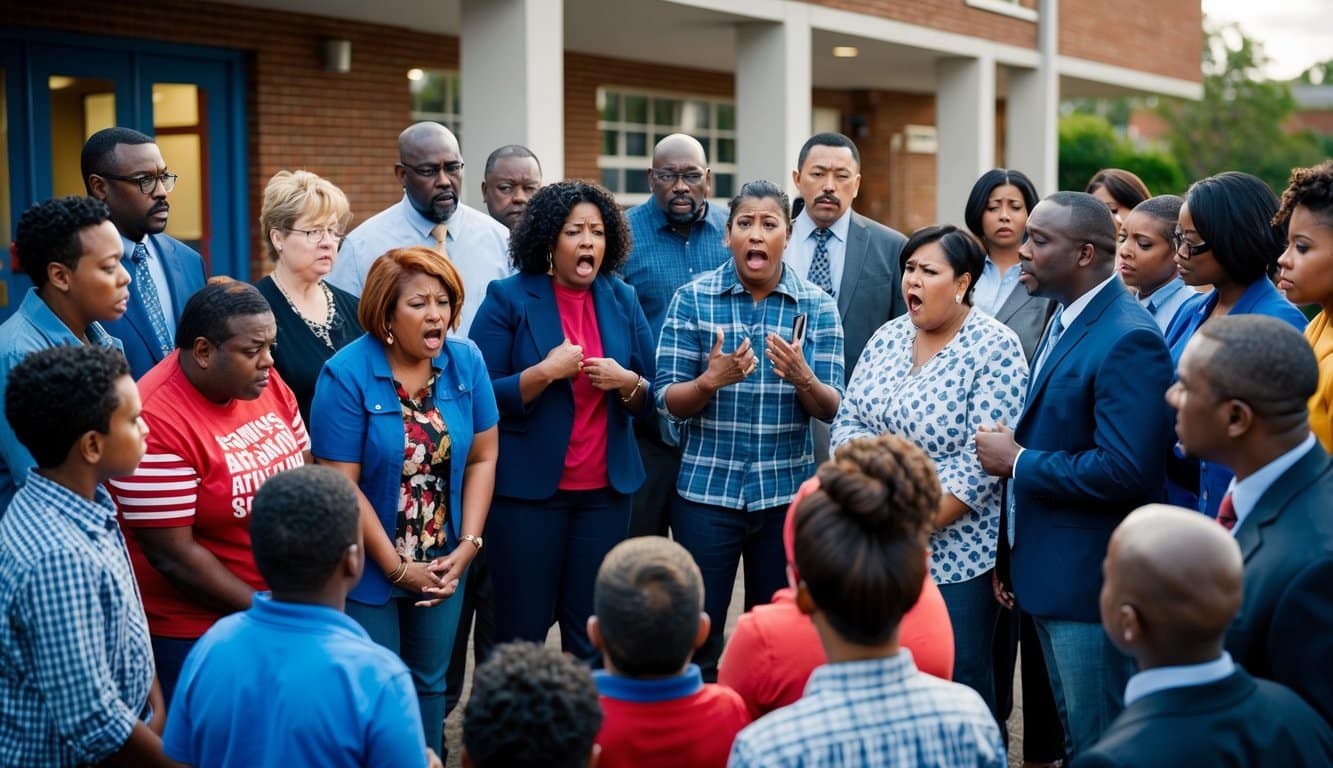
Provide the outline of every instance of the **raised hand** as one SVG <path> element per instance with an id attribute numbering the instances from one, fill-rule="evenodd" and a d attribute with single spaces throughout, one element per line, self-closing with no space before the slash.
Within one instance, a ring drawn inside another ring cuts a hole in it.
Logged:
<path id="1" fill-rule="evenodd" d="M 734 351 L 727 353 L 722 350 L 724 338 L 722 330 L 717 328 L 714 344 L 710 352 L 708 367 L 700 378 L 710 392 L 742 381 L 757 369 L 757 358 L 752 349 L 749 338 L 744 339 Z"/>

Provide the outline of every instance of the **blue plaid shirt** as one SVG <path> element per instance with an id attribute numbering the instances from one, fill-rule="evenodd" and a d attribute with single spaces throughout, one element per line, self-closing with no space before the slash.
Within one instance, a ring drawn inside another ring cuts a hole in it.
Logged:
<path id="1" fill-rule="evenodd" d="M 669 224 L 664 211 L 651 199 L 627 211 L 626 218 L 632 234 L 632 249 L 620 272 L 621 277 L 636 290 L 655 342 L 660 338 L 668 306 L 677 289 L 732 258 L 724 243 L 726 214 L 724 210 L 705 202 L 703 214 L 691 224 L 689 237 L 681 237 Z"/>
<path id="2" fill-rule="evenodd" d="M 788 504 L 799 486 L 814 470 L 813 444 L 809 427 L 810 414 L 800 405 L 794 385 L 779 379 L 764 354 L 768 332 L 790 340 L 795 316 L 800 313 L 808 315 L 803 354 L 818 380 L 836 388 L 841 396 L 843 388 L 843 333 L 836 304 L 826 293 L 785 266 L 777 288 L 757 304 L 741 284 L 730 258 L 719 267 L 680 289 L 670 303 L 658 348 L 656 386 L 658 410 L 681 425 L 682 462 L 677 488 L 682 497 L 693 502 L 737 509 L 762 509 Z M 724 332 L 723 352 L 733 351 L 748 337 L 759 363 L 756 371 L 742 381 L 717 391 L 702 412 L 687 420 L 675 420 L 666 410 L 665 392 L 669 385 L 693 380 L 706 370 L 717 328 Z"/>
<path id="3" fill-rule="evenodd" d="M 101 762 L 123 746 L 145 708 L 154 673 L 148 627 L 110 494 L 99 484 L 92 502 L 33 471 L 12 501 L 0 525 L 0 766 L 67 766 Z"/>
<path id="4" fill-rule="evenodd" d="M 743 730 L 735 740 L 728 765 L 733 768 L 752 766 L 779 768 L 853 766 L 867 768 L 910 766 L 914 768 L 960 768 L 964 766 L 1006 768 L 1006 753 L 998 727 L 979 695 L 969 688 L 919 672 L 908 649 L 902 649 L 894 656 L 872 660 L 826 664 L 813 671 L 801 700 L 765 716 Z"/>

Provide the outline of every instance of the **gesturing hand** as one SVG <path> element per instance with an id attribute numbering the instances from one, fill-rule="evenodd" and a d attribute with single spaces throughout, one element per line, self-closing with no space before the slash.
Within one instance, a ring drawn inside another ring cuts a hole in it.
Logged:
<path id="1" fill-rule="evenodd" d="M 789 343 L 777 334 L 771 333 L 767 336 L 766 356 L 773 366 L 775 372 L 780 378 L 793 384 L 799 389 L 807 389 L 815 382 L 815 377 L 804 358 L 801 342 Z"/>
<path id="2" fill-rule="evenodd" d="M 710 352 L 708 366 L 701 378 L 706 380 L 707 390 L 714 391 L 739 382 L 753 373 L 757 366 L 757 358 L 752 349 L 750 341 L 747 337 L 733 352 L 727 353 L 722 351 L 724 337 L 721 329 L 717 329 L 714 344 Z"/>
<path id="3" fill-rule="evenodd" d="M 589 382 L 596 388 L 603 391 L 608 391 L 634 385 L 638 383 L 638 377 L 621 366 L 614 358 L 606 357 L 589 357 L 584 360 L 582 369 Z"/>
<path id="4" fill-rule="evenodd" d="M 562 343 L 548 352 L 542 363 L 546 368 L 552 380 L 566 379 L 575 377 L 581 370 L 583 358 L 583 350 L 581 346 L 573 344 L 566 338 Z"/>
<path id="5" fill-rule="evenodd" d="M 999 477 L 1012 477 L 1014 466 L 1020 447 L 1016 442 L 1013 431 L 1001 419 L 994 426 L 988 427 L 984 425 L 980 426 L 975 438 L 976 452 L 980 464 L 987 474 Z"/>

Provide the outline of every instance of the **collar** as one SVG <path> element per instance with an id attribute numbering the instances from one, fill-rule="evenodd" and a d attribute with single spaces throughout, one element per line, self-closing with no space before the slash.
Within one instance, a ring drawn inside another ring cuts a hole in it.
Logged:
<path id="1" fill-rule="evenodd" d="M 639 679 L 616 675 L 604 670 L 594 672 L 593 677 L 600 695 L 610 698 L 635 703 L 653 703 L 683 698 L 699 692 L 704 687 L 700 668 L 694 664 L 689 664 L 684 673 L 672 677 L 656 679 Z"/>
<path id="2" fill-rule="evenodd" d="M 1201 664 L 1159 667 L 1142 671 L 1131 677 L 1126 687 L 1124 697 L 1125 706 L 1128 707 L 1140 699 L 1157 692 L 1169 689 L 1205 685 L 1229 677 L 1235 670 L 1235 665 L 1230 655 L 1225 650 L 1218 659 Z"/>
<path id="3" fill-rule="evenodd" d="M 878 689 L 902 683 L 918 671 L 910 650 L 901 646 L 896 655 L 869 660 L 831 663 L 818 667 L 812 672 L 804 692 L 805 697 L 831 692 L 835 694 Z"/>
<path id="4" fill-rule="evenodd" d="M 19 312 L 24 315 L 35 328 L 40 331 L 44 339 L 52 344 L 82 344 L 82 340 L 58 317 L 38 294 L 36 288 L 29 288 L 21 304 Z M 104 347 L 114 346 L 115 342 L 99 323 L 95 321 L 85 329 L 85 334 L 91 344 Z"/>
<path id="5" fill-rule="evenodd" d="M 369 365 L 372 373 L 375 377 L 385 379 L 391 382 L 395 381 L 390 363 L 387 356 L 387 347 L 374 335 L 367 333 L 361 337 L 365 340 L 366 348 L 366 354 L 369 359 Z M 432 363 L 432 377 L 437 379 L 448 366 L 452 356 L 449 347 L 449 337 L 446 333 L 441 353 Z"/>
<path id="6" fill-rule="evenodd" d="M 668 230 L 674 233 L 672 226 L 667 218 L 666 211 L 658 206 L 654 197 L 644 202 L 652 218 L 654 231 Z M 710 203 L 705 199 L 698 211 L 695 218 L 690 222 L 691 229 L 706 224 L 710 213 Z"/>
<path id="7" fill-rule="evenodd" d="M 814 231 L 818 228 L 804 208 L 793 223 L 792 243 L 802 243 L 813 236 Z M 843 243 L 847 241 L 853 209 L 849 206 L 842 216 L 829 228 L 834 238 Z"/>
<path id="8" fill-rule="evenodd" d="M 1158 309 L 1173 298 L 1179 291 L 1187 289 L 1183 279 L 1178 275 L 1160 287 L 1148 296 L 1139 298 L 1140 304 L 1151 313 L 1155 313 Z"/>
<path id="9" fill-rule="evenodd" d="M 1086 292 L 1064 309 L 1061 314 L 1061 322 L 1064 329 L 1068 330 L 1097 295 L 1117 278 L 1113 271 L 1112 275 L 1090 290 Z"/>
<path id="10" fill-rule="evenodd" d="M 987 255 L 983 264 L 983 274 L 993 274 L 1002 277 L 1006 277 L 1020 273 L 1020 264 L 1017 262 L 1009 268 L 1002 272 L 996 263 Z"/>
<path id="11" fill-rule="evenodd" d="M 94 497 L 91 501 L 60 484 L 45 477 L 33 466 L 28 472 L 26 483 L 43 498 L 43 502 L 53 509 L 56 514 L 62 514 L 82 530 L 91 535 L 105 534 L 117 527 L 116 505 L 105 486 L 100 483 L 95 486 Z"/>
<path id="12" fill-rule="evenodd" d="M 1237 531 L 1271 485 L 1310 451 L 1316 442 L 1315 436 L 1311 432 L 1297 447 L 1283 454 L 1241 481 L 1234 480 L 1230 491 L 1237 520 L 1232 532 Z"/>
<path id="13" fill-rule="evenodd" d="M 263 623 L 289 629 L 308 632 L 321 626 L 348 633 L 369 640 L 369 635 L 357 622 L 344 613 L 327 606 L 279 601 L 272 598 L 271 592 L 255 592 L 248 614 L 252 618 Z"/>
<path id="14" fill-rule="evenodd" d="M 425 239 L 430 238 L 432 229 L 440 222 L 435 222 L 427 218 L 414 208 L 405 192 L 399 204 L 408 223 Z M 445 222 L 448 226 L 446 241 L 456 240 L 456 228 L 465 226 L 465 214 L 462 214 L 464 207 L 460 200 L 456 206 L 454 213 Z"/>

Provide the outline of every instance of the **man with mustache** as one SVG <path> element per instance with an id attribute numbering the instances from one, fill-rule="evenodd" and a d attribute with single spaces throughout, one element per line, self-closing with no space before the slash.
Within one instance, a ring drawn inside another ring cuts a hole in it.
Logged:
<path id="1" fill-rule="evenodd" d="M 491 217 L 506 227 L 512 233 L 523 219 L 528 201 L 542 185 L 542 171 L 538 159 L 530 149 L 521 145 L 511 144 L 496 148 L 487 158 L 481 190 L 483 200 Z"/>
<path id="2" fill-rule="evenodd" d="M 676 290 L 698 276 L 713 270 L 732 257 L 723 244 L 727 214 L 725 208 L 712 207 L 707 199 L 712 193 L 712 179 L 704 148 L 695 138 L 685 134 L 670 134 L 654 147 L 651 169 L 647 171 L 652 198 L 626 212 L 634 244 L 620 276 L 636 290 L 655 343 L 659 340 L 667 309 Z M 674 436 L 668 433 L 667 424 L 659 419 L 647 424 L 635 423 L 636 439 L 648 478 L 633 498 L 629 536 L 666 535 L 669 527 L 669 514 L 682 458 Z"/>
<path id="3" fill-rule="evenodd" d="M 167 198 L 174 186 L 178 175 L 169 172 L 160 150 L 151 137 L 132 129 L 114 126 L 94 133 L 86 142 L 81 152 L 81 172 L 88 194 L 106 203 L 123 244 L 122 264 L 132 278 L 128 308 L 120 319 L 103 323 L 107 332 L 122 342 L 131 373 L 136 380 L 172 351 L 177 323 L 186 301 L 205 284 L 206 274 L 203 259 L 196 250 L 164 233 L 168 220 L 169 204 Z"/>
<path id="4" fill-rule="evenodd" d="M 465 297 L 456 334 L 464 338 L 491 281 L 512 274 L 508 250 L 509 230 L 487 214 L 461 203 L 463 161 L 455 134 L 441 124 L 429 121 L 412 124 L 398 136 L 399 159 L 393 172 L 406 193 L 401 201 L 367 219 L 346 237 L 328 280 L 333 284 L 359 297 L 369 268 L 379 256 L 395 248 L 422 245 L 439 250 L 451 260 L 462 277 Z"/>

